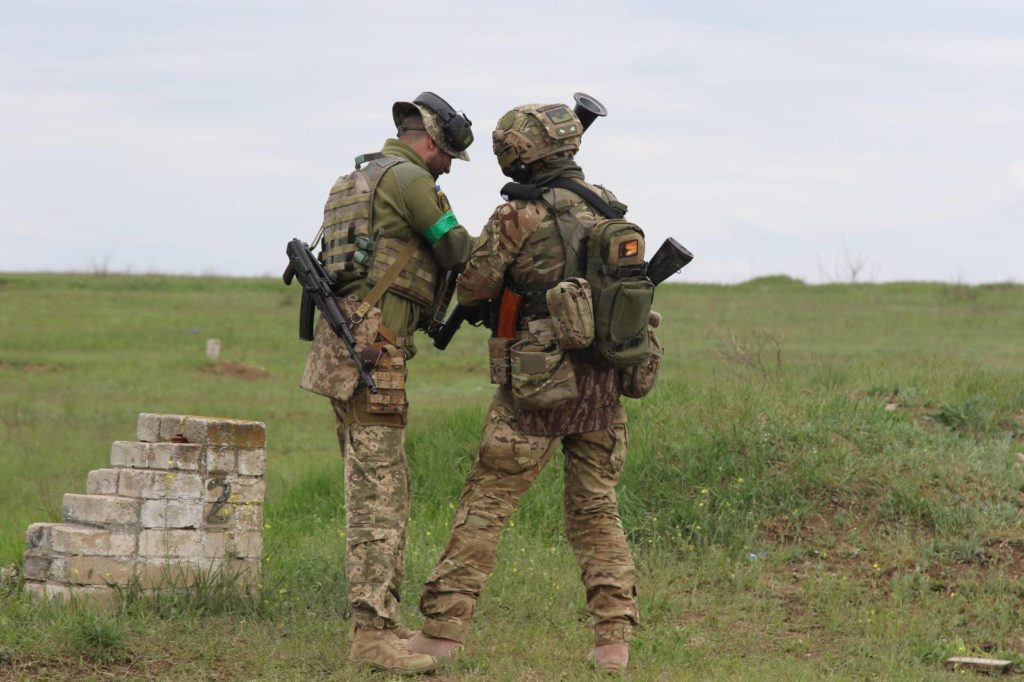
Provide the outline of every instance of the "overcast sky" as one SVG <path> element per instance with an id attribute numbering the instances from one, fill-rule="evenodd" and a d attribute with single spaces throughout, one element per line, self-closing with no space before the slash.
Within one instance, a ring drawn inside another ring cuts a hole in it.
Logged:
<path id="1" fill-rule="evenodd" d="M 453 173 L 440 179 L 461 222 L 476 235 L 500 199 L 501 174 L 490 150 L 490 132 L 503 111 L 523 102 L 572 102 L 572 92 L 585 90 L 605 103 L 611 113 L 588 130 L 578 157 L 589 178 L 614 190 L 654 244 L 673 235 L 697 255 L 682 281 L 735 282 L 778 272 L 813 282 L 844 280 L 1024 281 L 1024 3 L 1020 0 L 739 0 L 652 2 L 443 2 L 89 1 L 5 0 L 0 12 L 0 271 L 64 270 L 276 275 L 284 268 L 284 243 L 296 235 L 310 240 L 319 226 L 327 190 L 358 153 L 377 150 L 392 133 L 390 104 L 431 89 L 468 114 L 476 132 L 470 163 L 454 162 Z"/>

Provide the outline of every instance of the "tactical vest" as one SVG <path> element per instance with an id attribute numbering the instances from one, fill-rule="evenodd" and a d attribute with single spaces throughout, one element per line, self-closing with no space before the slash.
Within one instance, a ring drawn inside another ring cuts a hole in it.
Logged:
<path id="1" fill-rule="evenodd" d="M 332 188 L 324 210 L 321 260 L 336 286 L 365 277 L 371 285 L 377 284 L 395 261 L 405 244 L 402 240 L 377 234 L 373 229 L 373 206 L 376 189 L 385 172 L 404 161 L 399 157 L 385 156 L 369 160 L 365 166 L 339 178 Z M 419 243 L 411 258 L 388 289 L 426 307 L 432 305 L 437 287 L 439 268 L 428 245 L 417 234 L 410 237 Z M 360 251 L 373 253 L 371 257 L 360 262 L 355 255 Z M 360 247 L 368 240 L 372 245 L 368 250 Z"/>

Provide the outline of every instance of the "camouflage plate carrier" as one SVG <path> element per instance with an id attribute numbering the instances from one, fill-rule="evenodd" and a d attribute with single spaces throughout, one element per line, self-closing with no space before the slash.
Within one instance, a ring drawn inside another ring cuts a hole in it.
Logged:
<path id="1" fill-rule="evenodd" d="M 357 169 L 338 179 L 332 188 L 325 208 L 322 228 L 321 255 L 325 270 L 332 279 L 336 290 L 343 284 L 365 277 L 371 286 L 377 284 L 400 258 L 407 243 L 398 238 L 373 234 L 373 206 L 376 189 L 382 177 L 390 169 L 407 161 L 396 157 L 369 154 L 357 158 Z M 439 269 L 426 242 L 414 234 L 417 246 L 388 289 L 426 307 L 433 303 L 438 283 Z M 368 159 L 366 165 L 359 169 L 359 162 Z"/>

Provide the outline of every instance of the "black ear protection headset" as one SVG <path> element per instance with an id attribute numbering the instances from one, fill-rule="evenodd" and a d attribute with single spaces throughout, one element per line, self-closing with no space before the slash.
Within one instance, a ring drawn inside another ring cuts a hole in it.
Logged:
<path id="1" fill-rule="evenodd" d="M 447 101 L 431 92 L 427 91 L 421 93 L 412 103 L 421 105 L 431 110 L 436 116 L 446 140 L 451 147 L 457 152 L 462 152 L 468 148 L 474 139 L 471 127 L 472 123 L 464 113 L 456 112 Z"/>

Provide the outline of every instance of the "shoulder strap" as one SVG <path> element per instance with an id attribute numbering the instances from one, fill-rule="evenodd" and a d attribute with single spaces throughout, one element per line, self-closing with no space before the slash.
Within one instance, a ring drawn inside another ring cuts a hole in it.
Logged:
<path id="1" fill-rule="evenodd" d="M 411 259 L 418 246 L 419 238 L 414 234 L 407 242 L 394 261 L 380 279 L 366 295 L 352 316 L 353 322 L 359 322 L 385 293 Z"/>
<path id="2" fill-rule="evenodd" d="M 611 219 L 624 217 L 624 212 L 613 207 L 606 201 L 590 189 L 584 186 L 564 178 L 556 178 L 546 183 L 546 187 L 562 189 L 575 193 L 587 203 L 596 211 L 605 217 Z"/>

